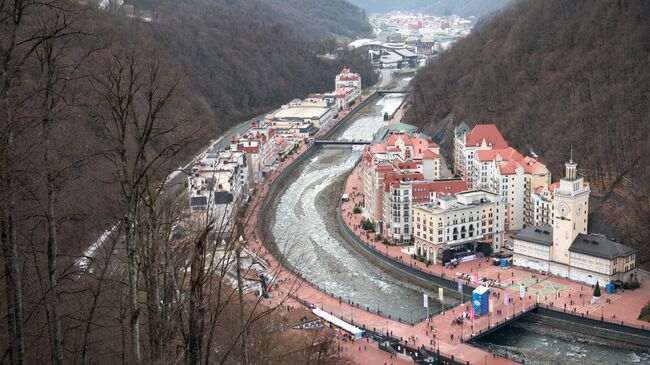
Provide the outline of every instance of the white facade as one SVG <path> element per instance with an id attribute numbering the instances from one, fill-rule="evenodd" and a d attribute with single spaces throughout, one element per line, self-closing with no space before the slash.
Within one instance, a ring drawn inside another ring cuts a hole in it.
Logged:
<path id="1" fill-rule="evenodd" d="M 414 235 L 416 246 L 428 253 L 430 248 L 436 253 L 443 249 L 480 241 L 492 241 L 493 250 L 498 250 L 502 242 L 503 222 L 503 211 L 499 197 L 495 194 L 485 191 L 468 191 L 459 193 L 454 197 L 447 195 L 437 196 L 433 203 L 418 205 L 413 208 L 413 217 Z M 435 258 L 429 260 L 436 262 L 438 257 Z"/>

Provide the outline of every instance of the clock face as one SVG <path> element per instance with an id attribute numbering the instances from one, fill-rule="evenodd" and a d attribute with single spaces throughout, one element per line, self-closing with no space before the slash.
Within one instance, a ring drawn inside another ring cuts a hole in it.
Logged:
<path id="1" fill-rule="evenodd" d="M 560 217 L 565 217 L 569 214 L 570 210 L 569 206 L 565 203 L 561 203 L 558 207 L 558 213 Z"/>

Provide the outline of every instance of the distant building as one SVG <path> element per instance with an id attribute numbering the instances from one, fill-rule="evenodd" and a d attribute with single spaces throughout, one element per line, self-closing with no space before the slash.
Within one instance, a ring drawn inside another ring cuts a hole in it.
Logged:
<path id="1" fill-rule="evenodd" d="M 272 169 L 277 160 L 278 155 L 275 146 L 274 136 L 275 134 L 274 129 L 268 126 L 264 123 L 259 123 L 255 120 L 253 120 L 249 131 L 237 137 L 233 136 L 230 146 L 230 150 L 244 152 L 251 180 L 252 184 L 258 184 L 262 182 L 264 175 Z"/>
<path id="2" fill-rule="evenodd" d="M 248 168 L 244 152 L 238 151 L 222 151 L 210 150 L 192 164 L 191 174 L 188 178 L 190 211 L 194 214 L 201 214 L 219 224 L 218 229 L 223 233 L 229 232 L 234 222 L 234 212 L 243 199 L 247 199 L 248 189 Z"/>
<path id="3" fill-rule="evenodd" d="M 336 75 L 335 80 L 335 89 L 342 89 L 348 87 L 355 88 L 361 90 L 362 88 L 361 80 L 361 76 L 357 73 L 352 73 L 349 68 L 345 68 L 340 71 L 340 73 Z"/>
<path id="4" fill-rule="evenodd" d="M 265 124 L 271 127 L 278 134 L 284 135 L 287 138 L 292 138 L 298 140 L 308 138 L 311 134 L 315 133 L 317 129 L 327 127 L 332 120 L 332 110 L 325 101 L 319 102 L 306 102 L 298 100 L 293 100 L 288 104 L 284 105 L 279 109 L 266 115 L 265 120 Z"/>

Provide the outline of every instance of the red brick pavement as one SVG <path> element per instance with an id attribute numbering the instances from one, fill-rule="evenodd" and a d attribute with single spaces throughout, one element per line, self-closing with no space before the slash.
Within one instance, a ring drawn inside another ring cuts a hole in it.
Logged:
<path id="1" fill-rule="evenodd" d="M 411 258 L 408 249 L 413 247 L 386 245 L 375 239 L 375 234 L 365 232 L 360 227 L 362 214 L 352 214 L 355 206 L 361 207 L 363 203 L 362 184 L 359 174 L 362 166 L 358 165 L 353 171 L 346 182 L 345 191 L 350 196 L 350 200 L 341 204 L 341 213 L 345 222 L 361 241 L 393 260 L 397 260 L 434 275 L 456 280 L 458 273 L 466 274 L 472 277 L 478 271 L 479 277 L 499 281 L 514 288 L 499 289 L 491 287 L 491 292 L 498 293 L 499 299 L 495 301 L 495 309 L 501 310 L 501 315 L 491 319 L 496 322 L 507 316 L 503 301 L 506 291 L 518 311 L 536 303 L 568 312 L 616 323 L 645 328 L 649 327 L 647 322 L 636 320 L 640 310 L 650 299 L 650 283 L 643 282 L 641 288 L 631 291 L 608 294 L 602 290 L 602 299 L 593 304 L 589 304 L 593 288 L 564 278 L 540 274 L 514 267 L 504 269 L 493 265 L 485 258 L 461 263 L 455 268 L 445 268 L 441 265 L 429 265 Z M 518 283 L 524 281 L 529 284 L 538 281 L 551 283 L 550 287 L 558 286 L 555 294 L 537 298 L 533 293 L 534 288 L 530 288 L 523 301 L 518 298 Z M 484 318 L 477 321 L 474 326 L 477 331 L 486 327 L 489 322 Z M 473 282 L 465 281 L 465 285 L 476 286 Z M 508 313 L 512 314 L 512 302 L 508 307 Z"/>
<path id="2" fill-rule="evenodd" d="M 272 272 L 277 272 L 276 279 L 275 293 L 270 300 L 265 301 L 267 305 L 281 305 L 288 310 L 302 304 L 290 299 L 280 303 L 289 294 L 323 309 L 345 320 L 370 329 L 373 328 L 381 332 L 388 331 L 395 337 L 410 341 L 408 345 L 425 346 L 431 349 L 439 349 L 443 354 L 453 355 L 459 360 L 472 363 L 509 364 L 514 362 L 500 357 L 493 358 L 491 354 L 458 341 L 461 334 L 466 340 L 469 334 L 487 328 L 490 322 L 494 323 L 512 315 L 512 305 L 517 312 L 534 303 L 538 299 L 532 297 L 521 300 L 511 290 L 512 303 L 506 307 L 503 303 L 503 289 L 492 290 L 502 296 L 496 301 L 493 315 L 475 319 L 473 326 L 467 322 L 462 326 L 452 325 L 453 318 L 465 310 L 466 305 L 462 304 L 446 312 L 414 326 L 403 324 L 357 308 L 321 292 L 283 268 L 267 250 L 260 240 L 260 236 L 257 230 L 257 217 L 262 200 L 266 197 L 270 184 L 278 175 L 285 168 L 306 150 L 308 146 L 303 144 L 299 150 L 279 165 L 277 169 L 266 178 L 264 183 L 259 187 L 249 206 L 254 208 L 247 212 L 248 221 L 244 230 L 248 247 L 268 261 Z M 461 263 L 456 269 L 446 269 L 439 265 L 435 267 L 410 259 L 409 254 L 403 251 L 403 247 L 387 246 L 371 240 L 375 237 L 371 234 L 367 237 L 361 237 L 367 244 L 394 259 L 398 258 L 422 270 L 449 278 L 455 276 L 457 272 L 471 274 L 478 269 L 479 276 L 493 279 L 509 277 L 516 282 L 529 278 L 534 274 L 517 268 L 498 269 L 480 260 Z M 609 320 L 612 312 L 616 313 L 616 320 L 641 325 L 635 318 L 641 308 L 650 297 L 649 285 L 644 285 L 639 289 L 611 296 L 612 303 L 603 305 L 605 319 Z M 358 166 L 348 179 L 345 190 L 351 197 L 350 201 L 343 204 L 341 213 L 348 225 L 352 226 L 354 231 L 361 232 L 353 226 L 360 223 L 360 215 L 351 214 L 352 207 L 361 201 L 361 188 Z M 566 286 L 560 291 L 559 298 L 540 298 L 540 303 L 552 305 L 562 310 L 565 300 L 573 300 L 580 289 L 579 285 L 568 280 L 536 274 L 540 280 L 550 280 Z M 373 348 L 358 352 L 351 356 L 360 363 L 405 363 L 403 359 L 391 359 L 388 353 L 378 350 L 375 344 L 371 344 Z M 576 301 L 570 310 L 574 309 L 580 313 L 589 310 L 591 315 L 600 308 L 598 302 L 594 306 L 587 304 L 578 306 Z M 354 353 L 355 345 L 358 351 L 358 341 L 353 344 L 347 343 L 352 348 L 347 352 Z M 583 287 L 583 293 L 589 293 L 590 288 Z"/>

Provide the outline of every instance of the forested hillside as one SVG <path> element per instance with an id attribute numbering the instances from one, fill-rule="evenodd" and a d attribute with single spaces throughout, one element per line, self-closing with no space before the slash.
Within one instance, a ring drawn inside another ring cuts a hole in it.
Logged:
<path id="1" fill-rule="evenodd" d="M 157 21 L 149 26 L 154 38 L 162 44 L 173 59 L 182 65 L 191 78 L 195 91 L 195 97 L 210 109 L 219 125 L 226 127 L 249 116 L 265 112 L 296 97 L 301 97 L 310 92 L 333 90 L 333 77 L 343 66 L 348 65 L 361 74 L 365 85 L 376 83 L 377 77 L 363 54 L 342 52 L 336 60 L 320 58 L 311 50 L 324 41 L 311 39 L 305 29 L 315 30 L 316 21 L 311 27 L 290 23 L 299 16 L 285 18 L 289 23 L 279 22 L 280 13 L 273 14 L 275 2 L 235 2 L 198 0 L 191 2 L 163 2 L 157 9 Z M 360 11 L 357 11 L 355 20 L 368 26 Z M 345 16 L 340 23 L 340 27 L 346 27 Z M 321 35 L 331 34 L 324 30 Z M 257 18 L 268 18 L 264 22 Z M 287 12 L 294 8 L 287 6 Z"/>
<path id="2" fill-rule="evenodd" d="M 574 159 L 593 176 L 589 177 L 596 200 L 592 208 L 591 231 L 606 233 L 641 249 L 641 259 L 647 262 L 650 258 L 650 217 L 647 197 L 650 193 L 650 166 L 647 162 L 650 146 L 649 100 L 650 70 L 650 3 L 642 0 L 608 1 L 526 0 L 505 10 L 455 45 L 451 50 L 417 74 L 412 83 L 412 105 L 407 115 L 408 120 L 423 127 L 449 146 L 452 127 L 461 121 L 471 123 L 496 123 L 508 140 L 523 152 L 535 151 L 552 170 L 555 179 L 559 179 L 562 164 L 568 157 L 570 146 L 574 147 Z"/>
<path id="3" fill-rule="evenodd" d="M 379 13 L 400 10 L 413 11 L 417 11 L 429 14 L 442 16 L 451 15 L 458 15 L 462 17 L 467 17 L 472 16 L 481 17 L 492 13 L 500 9 L 513 0 L 402 0 L 398 1 L 384 0 L 351 0 L 351 2 L 365 9 L 370 13 Z"/>
<path id="4" fill-rule="evenodd" d="M 230 237 L 222 237 L 222 228 L 212 223 L 192 225 L 187 213 L 187 198 L 171 192 L 161 194 L 161 182 L 183 162 L 235 123 L 310 92 L 333 90 L 335 73 L 346 64 L 366 74 L 366 85 L 377 79 L 365 58 L 346 52 L 334 61 L 316 55 L 311 40 L 289 25 L 273 21 L 259 22 L 236 10 L 212 4 L 159 8 L 152 23 L 115 8 L 109 12 L 65 0 L 47 1 L 21 0 L 0 5 L 0 243 L 3 272 L 0 288 L 0 364 L 105 364 L 306 363 L 318 355 L 327 364 L 343 364 L 348 361 L 330 350 L 332 334 L 318 330 L 300 338 L 283 337 L 292 318 L 276 315 L 271 304 L 262 308 L 254 297 L 241 299 L 223 274 L 234 261 Z M 206 258 L 206 245 L 229 240 L 220 246 L 225 255 Z"/>

